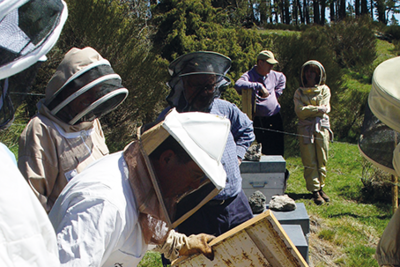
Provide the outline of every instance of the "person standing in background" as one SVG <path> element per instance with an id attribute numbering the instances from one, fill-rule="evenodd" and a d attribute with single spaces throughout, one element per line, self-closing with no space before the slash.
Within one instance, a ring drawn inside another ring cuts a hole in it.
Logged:
<path id="1" fill-rule="evenodd" d="M 323 190 L 327 173 L 326 166 L 328 158 L 329 142 L 333 140 L 333 133 L 330 128 L 329 116 L 327 114 L 331 111 L 330 100 L 331 95 L 330 88 L 325 84 L 326 78 L 326 73 L 322 64 L 315 60 L 310 60 L 303 64 L 301 72 L 301 79 L 302 87 L 298 88 L 294 95 L 294 100 L 295 112 L 299 119 L 298 126 L 298 130 L 301 156 L 304 169 L 304 177 L 306 181 L 307 190 L 311 192 L 314 201 L 318 206 L 331 200 Z"/>
<path id="2" fill-rule="evenodd" d="M 253 68 L 242 75 L 236 82 L 234 86 L 238 93 L 242 95 L 242 90 L 247 89 L 252 90 L 252 100 L 254 115 L 253 113 L 254 132 L 258 143 L 262 144 L 262 153 L 265 155 L 279 155 L 284 156 L 284 143 L 283 122 L 280 111 L 281 107 L 278 100 L 286 86 L 286 76 L 281 72 L 272 70 L 278 62 L 271 51 L 263 50 L 257 55 L 257 63 Z"/>

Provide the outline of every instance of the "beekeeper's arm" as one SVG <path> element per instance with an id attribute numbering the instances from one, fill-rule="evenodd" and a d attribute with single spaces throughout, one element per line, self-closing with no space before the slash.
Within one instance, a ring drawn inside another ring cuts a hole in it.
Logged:
<path id="1" fill-rule="evenodd" d="M 237 80 L 234 86 L 237 92 L 241 95 L 243 89 L 250 89 L 255 92 L 259 92 L 259 95 L 265 98 L 269 96 L 269 92 L 268 91 L 265 87 L 263 83 L 255 81 L 252 81 L 248 72 L 246 72 Z"/>
<path id="2" fill-rule="evenodd" d="M 18 167 L 24 177 L 29 183 L 35 194 L 48 212 L 50 207 L 47 207 L 47 198 L 54 186 L 56 179 L 58 176 L 58 156 L 55 144 L 48 127 L 35 117 L 28 124 L 21 135 L 19 141 L 19 146 Z"/>
<path id="3" fill-rule="evenodd" d="M 206 234 L 190 235 L 188 238 L 186 235 L 178 233 L 173 230 L 171 230 L 166 240 L 163 244 L 157 246 L 154 250 L 164 254 L 166 258 L 172 261 L 181 256 L 189 256 L 195 254 L 204 254 L 208 259 L 213 260 L 214 254 L 212 248 L 207 244 L 216 237 Z"/>
<path id="4" fill-rule="evenodd" d="M 331 109 L 330 104 L 330 99 L 331 95 L 330 90 L 328 86 L 324 85 L 321 92 L 321 96 L 317 103 L 311 103 L 311 98 L 304 95 L 301 89 L 299 89 L 295 92 L 294 99 L 295 112 L 298 117 L 303 120 L 308 118 L 312 118 L 317 117 L 330 112 Z"/>

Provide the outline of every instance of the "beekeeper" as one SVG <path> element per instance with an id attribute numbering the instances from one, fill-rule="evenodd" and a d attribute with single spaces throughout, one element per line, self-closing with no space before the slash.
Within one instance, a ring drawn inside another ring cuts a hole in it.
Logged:
<path id="1" fill-rule="evenodd" d="M 227 175 L 226 186 L 220 193 L 186 221 L 179 226 L 179 231 L 188 235 L 200 233 L 206 233 L 218 236 L 252 218 L 253 214 L 247 198 L 242 188 L 242 179 L 239 166 L 243 159 L 246 151 L 255 138 L 253 128 L 252 121 L 235 105 L 219 98 L 223 89 L 230 85 L 230 80 L 226 75 L 231 66 L 231 59 L 221 54 L 211 51 L 196 51 L 181 56 L 174 60 L 168 67 L 171 78 L 168 84 L 172 90 L 166 100 L 170 105 L 161 113 L 160 117 L 174 107 L 180 112 L 196 111 L 219 115 L 228 118 L 232 126 L 229 133 L 225 151 L 221 160 Z M 184 213 L 192 207 L 192 198 L 196 198 L 196 194 L 192 194 L 179 203 L 177 213 Z"/>
<path id="2" fill-rule="evenodd" d="M 298 131 L 301 155 L 304 168 L 304 177 L 306 181 L 307 190 L 311 192 L 314 202 L 319 205 L 330 200 L 326 193 L 323 190 L 327 173 L 326 168 L 328 158 L 329 142 L 333 139 L 333 134 L 330 128 L 329 117 L 327 114 L 331 111 L 330 102 L 331 93 L 330 88 L 325 84 L 326 78 L 326 73 L 322 64 L 315 60 L 310 60 L 303 64 L 301 72 L 301 81 L 302 87 L 298 88 L 294 95 L 294 100 L 295 112 L 298 117 Z"/>
<path id="3" fill-rule="evenodd" d="M 398 74 L 400 67 L 400 57 L 396 57 L 385 61 L 376 68 L 373 75 L 372 83 L 372 87 L 368 97 L 368 103 L 365 114 L 362 132 L 359 142 L 359 148 L 362 155 L 376 166 L 394 175 L 400 175 L 400 146 L 399 144 L 400 136 L 400 77 Z M 398 208 L 382 235 L 377 247 L 375 257 L 380 266 L 400 266 L 400 212 Z"/>
<path id="4" fill-rule="evenodd" d="M 57 41 L 67 17 L 67 7 L 64 1 L 58 0 L 39 1 L 19 0 L 1 0 L 0 6 L 0 131 L 8 128 L 13 123 L 15 111 L 30 88 L 41 62 L 46 60 L 46 55 Z M 57 245 L 54 230 L 46 213 L 18 169 L 16 160 L 14 155 L 4 144 L 0 143 L 0 166 L 1 170 L 0 181 L 0 266 L 30 266 L 55 267 L 60 265 L 58 257 Z"/>
<path id="5" fill-rule="evenodd" d="M 68 183 L 58 198 L 49 214 L 50 219 L 56 231 L 59 249 L 60 260 L 63 266 L 136 266 L 149 248 L 158 245 L 157 249 L 172 260 L 179 256 L 202 252 L 210 258 L 214 257 L 208 243 L 214 236 L 199 234 L 188 237 L 172 230 L 225 187 L 226 174 L 220 161 L 222 156 L 230 129 L 230 123 L 228 119 L 215 115 L 197 112 L 193 113 L 178 113 L 174 108 L 164 120 L 149 129 L 139 136 L 139 140 L 131 143 L 122 151 L 106 156 L 92 164 Z M 196 204 L 194 209 L 179 217 L 175 216 L 176 205 L 183 197 L 200 188 L 204 191 L 202 197 Z"/>
<path id="6" fill-rule="evenodd" d="M 46 95 L 38 104 L 39 113 L 32 118 L 20 136 L 18 165 L 20 170 L 45 208 L 48 213 L 56 199 L 66 184 L 78 173 L 91 163 L 109 153 L 101 126 L 98 118 L 116 108 L 128 96 L 128 90 L 122 86 L 120 76 L 114 72 L 109 62 L 90 46 L 82 49 L 73 48 L 67 53 L 49 82 L 45 91 Z"/>

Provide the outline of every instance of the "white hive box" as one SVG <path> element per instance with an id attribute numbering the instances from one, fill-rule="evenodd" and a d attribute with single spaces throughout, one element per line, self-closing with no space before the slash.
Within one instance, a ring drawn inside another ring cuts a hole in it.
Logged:
<path id="1" fill-rule="evenodd" d="M 268 204 L 273 195 L 283 195 L 285 188 L 285 180 L 286 162 L 282 156 L 265 156 L 265 155 L 261 157 L 260 161 L 243 161 L 240 167 L 241 174 L 242 178 L 242 188 L 248 198 L 257 190 L 262 192 L 266 197 L 266 201 Z"/>
<path id="2" fill-rule="evenodd" d="M 263 266 L 280 267 L 308 267 L 307 263 L 287 235 L 271 211 L 267 210 L 261 214 L 225 233 L 210 242 L 215 254 L 215 259 L 211 261 L 201 254 L 188 257 L 181 257 L 173 262 L 171 266 L 190 267 L 200 266 L 205 267 Z"/>

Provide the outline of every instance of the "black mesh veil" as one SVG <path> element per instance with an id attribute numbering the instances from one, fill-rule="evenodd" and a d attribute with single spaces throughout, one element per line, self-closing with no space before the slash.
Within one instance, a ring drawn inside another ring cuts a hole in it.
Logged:
<path id="1" fill-rule="evenodd" d="M 4 0 L 0 2 L 0 87 L 1 91 L 0 120 L 0 129 L 4 129 L 12 122 L 14 115 L 14 111 L 22 101 L 23 96 L 30 88 L 32 82 L 36 74 L 38 66 L 37 62 L 45 59 L 45 55 L 54 45 L 58 38 L 67 17 L 67 10 L 65 2 L 61 0 Z"/>
<path id="2" fill-rule="evenodd" d="M 176 107 L 182 105 L 183 95 L 184 85 L 182 81 L 183 77 L 191 75 L 198 75 L 203 74 L 216 76 L 216 81 L 214 94 L 210 101 L 220 96 L 221 91 L 230 84 L 230 80 L 226 75 L 231 66 L 231 59 L 219 53 L 208 51 L 199 51 L 186 54 L 178 58 L 171 63 L 168 68 L 171 78 L 167 85 L 171 88 L 170 94 L 167 97 L 167 101 L 171 106 Z M 191 105 L 191 103 L 184 103 L 184 105 Z"/>
<path id="3" fill-rule="evenodd" d="M 370 109 L 369 105 L 366 106 L 364 121 L 362 129 L 362 133 L 359 140 L 359 148 L 364 157 L 378 167 L 392 174 L 396 175 L 393 164 L 393 151 L 399 142 L 400 140 L 400 134 L 387 126 L 383 123 L 376 117 L 374 115 Z"/>
<path id="4" fill-rule="evenodd" d="M 86 121 L 92 121 L 110 112 L 123 102 L 128 95 L 128 91 L 121 83 L 121 77 L 115 73 L 110 65 L 100 65 L 92 68 L 88 68 L 80 75 L 79 75 L 59 89 L 48 105 L 53 115 L 58 117 L 71 125 L 77 124 Z"/>

